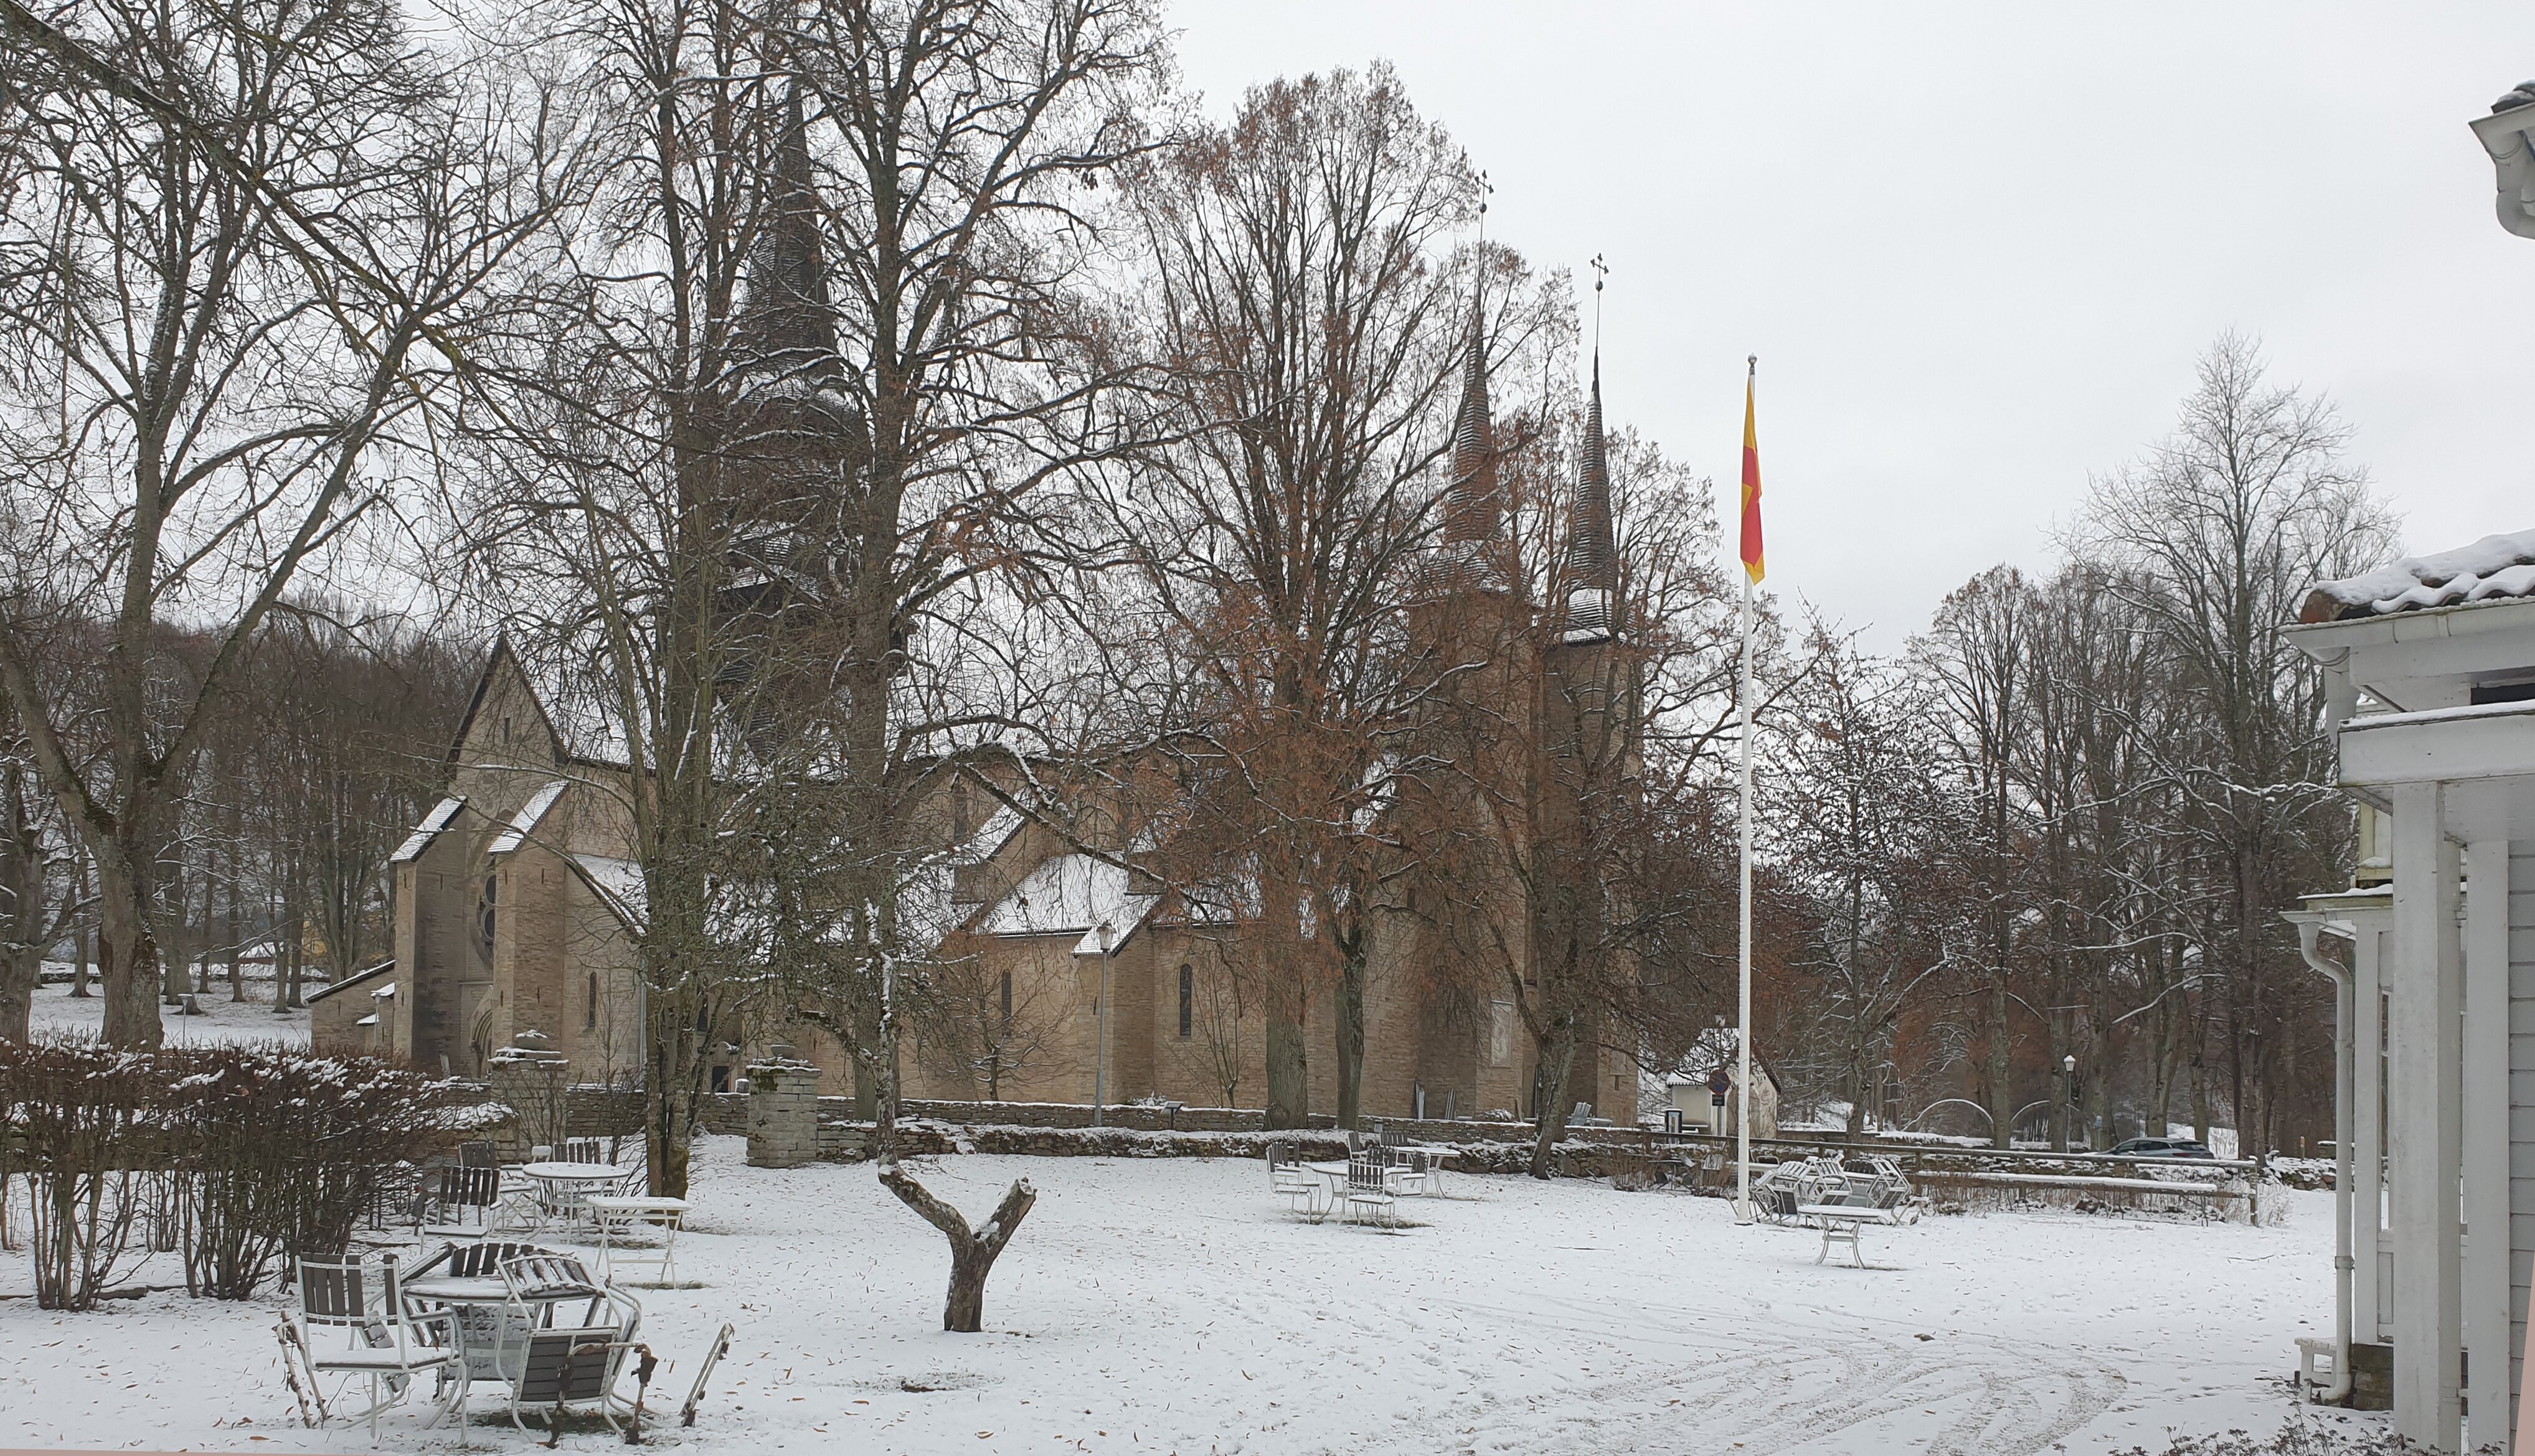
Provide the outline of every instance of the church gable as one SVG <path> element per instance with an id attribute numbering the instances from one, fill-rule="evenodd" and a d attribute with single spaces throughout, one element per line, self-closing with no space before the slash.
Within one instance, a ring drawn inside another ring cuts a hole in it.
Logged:
<path id="1" fill-rule="evenodd" d="M 560 733 L 507 639 L 496 641 L 449 753 L 454 770 L 476 764 L 548 767 L 560 766 L 568 757 Z"/>

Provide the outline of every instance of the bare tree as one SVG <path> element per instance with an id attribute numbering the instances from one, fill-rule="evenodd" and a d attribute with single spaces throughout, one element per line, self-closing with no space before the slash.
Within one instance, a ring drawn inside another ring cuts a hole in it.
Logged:
<path id="1" fill-rule="evenodd" d="M 1354 1126 L 1363 1053 L 1365 979 L 1374 924 L 1398 859 L 1382 826 L 1399 733 L 1427 686 L 1405 637 L 1413 570 L 1439 522 L 1424 475 L 1446 443 L 1440 412 L 1452 376 L 1453 275 L 1439 256 L 1451 230 L 1471 217 L 1477 182 L 1443 129 L 1419 117 L 1388 66 L 1256 87 L 1229 123 L 1206 127 L 1129 169 L 1127 186 L 1151 271 L 1146 302 L 1183 443 L 1154 456 L 1108 505 L 1182 680 L 1168 685 L 1196 731 L 1164 742 L 1179 758 L 1184 804 L 1175 846 L 1192 877 L 1244 882 L 1244 922 L 1269 949 L 1250 982 L 1265 1014 L 1268 1126 L 1301 1126 L 1309 1114 L 1305 1024 L 1314 996 L 1335 992 L 1337 1120 Z"/>
<path id="2" fill-rule="evenodd" d="M 233 688 L 253 637 L 299 576 L 402 485 L 401 431 L 419 417 L 453 364 L 448 329 L 509 238 L 498 153 L 389 6 L 204 6 L 187 0 L 79 6 L 56 28 L 12 3 L 0 9 L 13 36 L 4 250 L 14 265 L 0 280 L 0 396 L 13 488 L 0 526 L 10 567 L 0 582 L 0 675 L 44 784 L 94 865 L 106 1038 L 125 1045 L 156 1045 L 162 942 L 182 939 L 177 819 L 219 698 Z M 100 622 L 106 636 L 93 714 L 72 722 L 45 690 L 31 644 L 59 613 Z M 197 669 L 171 673 L 162 627 L 181 604 L 188 622 L 210 622 Z"/>
<path id="3" fill-rule="evenodd" d="M 2285 638 L 2302 588 L 2382 560 L 2394 547 L 2394 519 L 2370 494 L 2366 472 L 2345 459 L 2349 432 L 2327 399 L 2267 383 L 2257 344 L 2229 334 L 2199 360 L 2197 389 L 2184 402 L 2176 431 L 2138 462 L 2098 481 L 2072 544 L 2123 572 L 2131 596 L 2159 639 L 2191 714 L 2170 765 L 2182 797 L 2181 816 L 2207 855 L 2212 969 L 2223 967 L 2232 1108 L 2251 1148 L 2266 1131 L 2249 1119 L 2248 1094 L 2269 1088 L 2286 1036 L 2282 1008 L 2309 982 L 2274 912 L 2330 864 L 2345 828 L 2322 737 L 2320 674 Z"/>
<path id="4" fill-rule="evenodd" d="M 2028 890 L 2023 880 L 2026 819 L 2015 779 L 2033 669 L 2034 589 L 2019 571 L 1999 566 L 1948 594 L 1928 635 L 1912 644 L 1943 697 L 1938 728 L 1945 735 L 1971 813 L 1955 825 L 1965 880 L 1980 897 L 1962 963 L 1979 988 L 1974 1023 L 1985 1051 L 1978 1083 L 1997 1147 L 2009 1146 L 2018 1111 L 2013 1071 L 2014 974 Z"/>

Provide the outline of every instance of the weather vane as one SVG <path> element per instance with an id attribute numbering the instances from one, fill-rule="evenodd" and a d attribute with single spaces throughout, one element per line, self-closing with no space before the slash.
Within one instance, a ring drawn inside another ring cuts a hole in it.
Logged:
<path id="1" fill-rule="evenodd" d="M 1598 253 L 1589 261 L 1594 273 L 1594 345 L 1597 355 L 1601 323 L 1601 296 L 1609 269 L 1602 254 Z"/>

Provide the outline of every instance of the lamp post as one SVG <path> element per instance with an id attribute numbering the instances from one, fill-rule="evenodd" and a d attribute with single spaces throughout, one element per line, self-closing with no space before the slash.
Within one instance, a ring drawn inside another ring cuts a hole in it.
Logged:
<path id="1" fill-rule="evenodd" d="M 1110 959 L 1114 937 L 1112 926 L 1105 921 L 1094 929 L 1101 959 L 1100 985 L 1095 1005 L 1096 1032 L 1095 1061 L 1095 1101 L 1093 1122 L 1094 1127 L 1103 1125 L 1105 1099 L 1105 1065 L 1107 1042 L 1107 1015 L 1109 999 Z"/>
<path id="2" fill-rule="evenodd" d="M 2063 1057 L 2065 1103 L 2063 1114 L 2063 1151 L 2072 1151 L 2080 1127 L 2078 1082 L 2076 1071 L 2077 1059 L 2072 1054 Z"/>

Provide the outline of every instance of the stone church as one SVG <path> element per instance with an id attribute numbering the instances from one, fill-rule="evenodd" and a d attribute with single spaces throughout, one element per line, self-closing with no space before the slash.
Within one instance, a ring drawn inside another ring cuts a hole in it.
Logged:
<path id="1" fill-rule="evenodd" d="M 1067 1102 L 1167 1100 L 1194 1106 L 1263 1106 L 1268 1082 L 1257 948 L 1238 918 L 1174 894 L 1149 844 L 1088 842 L 1082 824 L 1130 818 L 1080 804 L 1045 819 L 1017 811 L 1018 797 L 976 778 L 947 783 L 927 819 L 944 864 L 933 914 L 942 995 L 959 1013 L 910 1025 L 899 1062 L 907 1097 Z M 446 794 L 393 855 L 394 962 L 331 992 L 346 1004 L 318 1022 L 323 1040 L 468 1075 L 523 1033 L 537 1030 L 568 1060 L 572 1081 L 629 1084 L 641 1076 L 642 990 L 621 911 L 639 907 L 642 883 L 621 808 L 629 756 L 604 730 L 572 723 L 508 644 L 495 644 L 448 755 Z M 1465 670 L 1437 703 L 1427 756 L 1457 763 L 1461 790 L 1405 791 L 1386 812 L 1493 838 L 1518 870 L 1535 871 L 1577 835 L 1586 796 L 1634 793 L 1636 691 L 1615 629 L 1615 554 L 1596 358 L 1557 601 L 1532 603 L 1516 565 L 1491 423 L 1482 309 L 1472 306 L 1435 590 L 1410 618 L 1412 638 Z M 1361 1107 L 1367 1116 L 1531 1116 L 1535 1054 L 1516 1000 L 1539 982 L 1535 960 L 1594 938 L 1601 891 L 1565 892 L 1543 875 L 1522 872 L 1491 880 L 1492 935 L 1455 923 L 1453 911 L 1378 917 L 1366 960 Z M 752 282 L 752 307 L 785 309 L 790 342 L 835 351 L 814 229 L 777 229 Z M 726 1088 L 768 1048 L 786 1044 L 821 1067 L 823 1091 L 852 1091 L 850 1058 L 817 1023 L 785 1006 L 759 1006 L 722 1028 L 711 1081 Z M 1627 1124 L 1638 1117 L 1638 1067 L 1624 1048 L 1606 1047 L 1589 1010 L 1561 1102 Z M 1314 995 L 1307 1024 L 1311 1109 L 1336 1106 L 1334 994 Z M 1520 807 L 1515 823 L 1463 824 L 1480 801 Z M 1486 939 L 1497 972 L 1452 974 Z"/>

